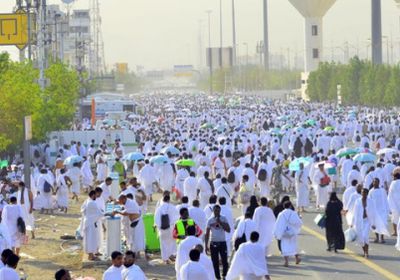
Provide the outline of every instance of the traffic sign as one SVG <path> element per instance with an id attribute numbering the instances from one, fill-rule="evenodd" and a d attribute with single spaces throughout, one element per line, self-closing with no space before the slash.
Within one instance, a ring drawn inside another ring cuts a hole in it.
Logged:
<path id="1" fill-rule="evenodd" d="M 22 11 L 17 11 L 16 13 L 6 14 L 0 14 L 0 45 L 14 45 L 18 47 L 16 48 L 23 49 L 28 43 L 28 16 L 26 12 Z"/>
<path id="2" fill-rule="evenodd" d="M 30 116 L 25 116 L 24 120 L 25 136 L 25 140 L 28 141 L 32 139 L 32 117 Z"/>

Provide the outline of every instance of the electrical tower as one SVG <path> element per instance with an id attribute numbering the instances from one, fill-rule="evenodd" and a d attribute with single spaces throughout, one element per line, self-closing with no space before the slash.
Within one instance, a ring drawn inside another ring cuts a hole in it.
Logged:
<path id="1" fill-rule="evenodd" d="M 91 27 L 91 34 L 90 55 L 90 73 L 91 78 L 99 77 L 105 75 L 104 46 L 101 27 L 100 2 L 99 0 L 90 0 L 90 5 Z"/>

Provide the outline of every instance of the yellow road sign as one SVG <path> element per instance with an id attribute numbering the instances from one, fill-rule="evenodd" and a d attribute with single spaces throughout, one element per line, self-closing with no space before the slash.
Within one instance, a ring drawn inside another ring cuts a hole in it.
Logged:
<path id="1" fill-rule="evenodd" d="M 128 72 L 128 63 L 116 63 L 116 69 L 119 74 L 127 74 Z"/>
<path id="2" fill-rule="evenodd" d="M 0 45 L 16 45 L 19 49 L 23 49 L 28 43 L 28 14 L 22 11 L 18 11 L 18 12 L 10 14 L 0 14 Z"/>

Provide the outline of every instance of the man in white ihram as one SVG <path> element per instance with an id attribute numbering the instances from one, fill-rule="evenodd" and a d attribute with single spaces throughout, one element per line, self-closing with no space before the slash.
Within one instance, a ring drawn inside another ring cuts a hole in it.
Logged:
<path id="1" fill-rule="evenodd" d="M 229 270 L 226 279 L 228 280 L 232 280 L 236 279 L 240 276 L 240 280 L 255 280 L 270 279 L 265 256 L 265 250 L 263 246 L 258 243 L 259 235 L 257 232 L 252 232 L 250 237 L 250 241 L 245 243 L 241 244 L 233 259 Z"/>
<path id="2" fill-rule="evenodd" d="M 388 197 L 388 201 L 391 214 L 391 218 L 393 226 L 393 236 L 395 236 L 400 235 L 398 231 L 397 230 L 397 225 L 400 224 L 400 173 L 395 173 L 394 175 L 394 179 L 391 184 L 389 188 Z"/>
<path id="3" fill-rule="evenodd" d="M 274 233 L 276 239 L 281 241 L 281 252 L 285 260 L 284 264 L 285 268 L 289 266 L 289 256 L 295 256 L 296 260 L 296 264 L 300 264 L 301 260 L 298 253 L 298 236 L 301 230 L 302 222 L 297 213 L 291 209 L 292 205 L 290 201 L 286 201 L 283 205 L 284 209 L 278 216 L 275 224 Z"/>
<path id="4" fill-rule="evenodd" d="M 182 280 L 180 272 L 183 265 L 189 261 L 189 253 L 191 249 L 197 245 L 199 245 L 203 244 L 203 241 L 199 238 L 195 236 L 196 232 L 196 228 L 193 226 L 188 226 L 187 229 L 187 234 L 188 236 L 180 243 L 178 247 L 176 259 L 175 264 L 176 275 L 178 280 Z"/>
<path id="5" fill-rule="evenodd" d="M 95 255 L 98 252 L 100 240 L 100 231 L 99 226 L 101 225 L 100 220 L 103 215 L 103 213 L 98 206 L 96 202 L 96 191 L 89 191 L 89 199 L 82 205 L 81 210 L 83 217 L 83 225 L 82 232 L 84 244 L 84 250 L 88 255 L 89 260 L 96 260 Z"/>
<path id="6" fill-rule="evenodd" d="M 122 271 L 122 280 L 147 280 L 147 278 L 144 273 L 139 266 L 135 264 L 135 262 L 136 256 L 134 252 L 130 251 L 126 251 L 125 253 L 124 262 L 124 267 Z"/>
<path id="7" fill-rule="evenodd" d="M 268 206 L 268 202 L 267 198 L 263 197 L 261 199 L 261 206 L 257 208 L 254 213 L 253 219 L 257 226 L 257 231 L 260 235 L 259 240 L 259 244 L 264 247 L 265 253 L 268 256 L 269 246 L 273 239 L 273 229 L 275 225 L 276 219 L 272 210 Z"/>
<path id="8" fill-rule="evenodd" d="M 124 211 L 114 211 L 112 215 L 118 214 L 122 215 L 122 222 L 123 230 L 127 244 L 129 249 L 133 251 L 135 250 L 135 227 L 138 223 L 138 219 L 140 218 L 140 212 L 139 207 L 135 200 L 128 199 L 125 195 L 119 195 L 119 204 L 124 206 Z"/>
<path id="9" fill-rule="evenodd" d="M 156 178 L 157 173 L 156 169 L 152 166 L 150 164 L 149 160 L 145 160 L 145 165 L 141 170 L 138 178 L 141 184 L 144 186 L 146 194 L 149 198 L 152 202 L 153 185 L 157 180 L 157 176 Z"/>
<path id="10" fill-rule="evenodd" d="M 103 276 L 103 280 L 122 280 L 122 276 L 123 262 L 123 254 L 117 251 L 113 251 L 115 252 L 112 252 L 111 257 L 112 265 L 104 272 Z"/>
<path id="11" fill-rule="evenodd" d="M 176 253 L 177 248 L 175 238 L 174 240 L 172 232 L 173 230 L 173 226 L 178 218 L 179 218 L 179 214 L 176 209 L 175 206 L 170 204 L 170 195 L 164 195 L 162 204 L 155 210 L 155 219 L 154 221 L 159 233 L 160 238 L 161 252 L 161 256 L 163 261 L 168 264 L 170 263 L 170 260 Z"/>
<path id="12" fill-rule="evenodd" d="M 207 272 L 203 265 L 199 263 L 200 257 L 200 253 L 197 249 L 192 249 L 189 254 L 190 261 L 183 265 L 181 269 L 180 270 L 180 279 L 183 280 L 210 280 Z"/>

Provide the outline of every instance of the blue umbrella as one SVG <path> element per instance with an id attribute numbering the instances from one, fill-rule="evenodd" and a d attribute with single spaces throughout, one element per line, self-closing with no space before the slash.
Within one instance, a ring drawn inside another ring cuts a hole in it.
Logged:
<path id="1" fill-rule="evenodd" d="M 144 160 L 144 155 L 142 153 L 138 152 L 134 152 L 126 154 L 123 158 L 123 160 L 133 161 L 137 161 Z"/>
<path id="2" fill-rule="evenodd" d="M 157 155 L 159 156 L 155 156 L 150 159 L 150 163 L 157 164 L 161 164 L 168 163 L 169 161 L 168 157 L 167 157 L 163 155 Z"/>
<path id="3" fill-rule="evenodd" d="M 305 167 L 309 165 L 312 161 L 312 158 L 307 157 L 301 157 L 292 161 L 289 165 L 289 170 L 292 171 L 299 171 L 300 169 L 300 164 L 303 163 Z"/>
<path id="4" fill-rule="evenodd" d="M 365 162 L 375 162 L 376 160 L 376 156 L 374 154 L 368 153 L 359 153 L 361 154 L 357 154 L 353 159 L 354 161 Z"/>
<path id="5" fill-rule="evenodd" d="M 173 155 L 178 155 L 180 154 L 180 150 L 173 146 L 169 146 L 164 148 L 161 150 L 161 153 L 165 154 L 169 153 Z"/>
<path id="6" fill-rule="evenodd" d="M 239 131 L 244 129 L 245 127 L 245 125 L 243 124 L 241 124 L 234 129 L 237 131 Z"/>
<path id="7" fill-rule="evenodd" d="M 374 154 L 374 153 L 371 149 L 367 148 L 359 147 L 356 149 L 358 153 L 365 153 Z"/>
<path id="8" fill-rule="evenodd" d="M 84 159 L 80 156 L 76 155 L 68 157 L 64 161 L 64 165 L 70 166 L 76 163 L 82 162 Z"/>

